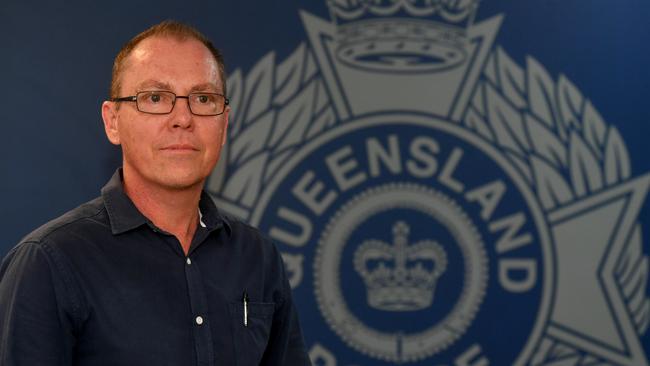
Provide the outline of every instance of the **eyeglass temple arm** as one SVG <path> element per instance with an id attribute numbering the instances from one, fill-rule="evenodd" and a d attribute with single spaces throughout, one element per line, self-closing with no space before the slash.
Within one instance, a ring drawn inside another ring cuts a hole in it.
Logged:
<path id="1" fill-rule="evenodd" d="M 112 98 L 109 100 L 113 102 L 130 101 L 135 101 L 137 100 L 137 96 L 127 96 L 129 97 Z"/>

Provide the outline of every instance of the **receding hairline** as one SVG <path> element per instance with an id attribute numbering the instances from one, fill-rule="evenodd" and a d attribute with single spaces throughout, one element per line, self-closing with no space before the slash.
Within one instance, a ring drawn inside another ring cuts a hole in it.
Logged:
<path id="1" fill-rule="evenodd" d="M 111 84 L 109 93 L 111 98 L 118 98 L 121 91 L 123 74 L 128 65 L 129 57 L 138 47 L 144 41 L 151 38 L 171 39 L 180 42 L 195 40 L 202 44 L 209 52 L 213 57 L 216 62 L 219 80 L 221 85 L 222 93 L 227 96 L 225 68 L 223 57 L 221 53 L 205 35 L 192 26 L 176 21 L 170 20 L 166 20 L 149 28 L 130 39 L 120 50 L 116 56 L 113 64 Z"/>
<path id="2" fill-rule="evenodd" d="M 127 71 L 132 65 L 134 55 L 145 42 L 156 40 L 171 40 L 179 43 L 196 42 L 205 48 L 208 53 L 215 62 L 217 69 L 216 81 L 203 83 L 192 87 L 192 90 L 200 90 L 207 89 L 209 85 L 213 85 L 217 87 L 219 92 L 225 94 L 225 86 L 222 88 L 221 84 L 225 84 L 224 80 L 221 80 L 220 64 L 211 53 L 209 49 L 198 40 L 191 37 L 185 37 L 182 39 L 177 39 L 177 37 L 155 35 L 141 40 L 124 58 L 121 65 L 119 76 L 117 83 L 122 88 L 123 78 Z M 149 85 L 166 89 L 171 89 L 171 85 L 165 81 L 157 79 L 149 79 L 141 81 L 136 85 L 139 87 L 145 87 Z"/>

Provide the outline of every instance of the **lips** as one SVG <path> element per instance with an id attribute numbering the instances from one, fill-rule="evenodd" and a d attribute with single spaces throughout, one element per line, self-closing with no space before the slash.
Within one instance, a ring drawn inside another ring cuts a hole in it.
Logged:
<path id="1" fill-rule="evenodd" d="M 172 144 L 164 147 L 160 150 L 175 151 L 199 151 L 199 149 L 193 145 L 189 144 Z"/>

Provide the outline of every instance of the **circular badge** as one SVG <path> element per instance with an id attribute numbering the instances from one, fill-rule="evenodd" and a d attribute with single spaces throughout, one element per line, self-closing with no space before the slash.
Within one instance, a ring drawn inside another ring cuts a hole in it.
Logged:
<path id="1" fill-rule="evenodd" d="M 250 220 L 272 238 L 286 255 L 300 257 L 303 268 L 300 284 L 293 290 L 300 312 L 313 311 L 318 313 L 300 319 L 312 338 L 305 341 L 328 350 L 341 364 L 382 365 L 409 363 L 416 365 L 447 364 L 484 359 L 491 364 L 506 365 L 523 364 L 538 345 L 548 314 L 553 271 L 548 269 L 552 260 L 549 238 L 543 216 L 534 197 L 514 166 L 495 148 L 447 121 L 412 114 L 386 114 L 359 119 L 331 130 L 316 138 L 283 165 L 261 196 Z M 505 335 L 510 345 L 505 353 L 502 345 Z"/>
<path id="2" fill-rule="evenodd" d="M 482 301 L 487 280 L 487 260 L 483 245 L 475 228 L 459 206 L 442 194 L 426 187 L 409 184 L 389 184 L 370 189 L 354 198 L 338 210 L 327 226 L 319 243 L 314 266 L 315 276 L 315 289 L 319 306 L 329 324 L 350 346 L 379 358 L 397 362 L 404 361 L 405 354 L 414 360 L 424 358 L 441 351 L 463 334 L 473 319 Z M 422 311 L 433 307 L 435 301 L 441 309 L 435 312 L 441 317 L 432 323 L 428 329 L 412 333 L 403 329 L 395 330 L 389 336 L 368 326 L 354 315 L 343 293 L 347 286 L 340 279 L 342 257 L 346 244 L 352 241 L 362 242 L 352 256 L 356 273 L 362 280 L 366 290 L 365 299 L 368 307 L 379 311 L 403 313 Z M 436 293 L 437 283 L 451 278 L 461 278 L 462 287 L 453 293 Z M 380 227 L 394 238 L 391 242 L 363 238 L 372 227 Z M 414 241 L 412 237 L 435 237 L 439 240 L 425 239 Z"/>

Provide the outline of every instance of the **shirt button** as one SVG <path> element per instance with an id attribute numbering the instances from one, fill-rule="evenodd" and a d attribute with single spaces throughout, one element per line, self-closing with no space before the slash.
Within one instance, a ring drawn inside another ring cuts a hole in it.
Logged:
<path id="1" fill-rule="evenodd" d="M 197 316 L 195 319 L 196 324 L 198 325 L 202 325 L 203 323 L 203 318 L 201 316 Z"/>
<path id="2" fill-rule="evenodd" d="M 188 257 L 187 256 L 186 261 L 187 265 L 191 265 L 192 263 L 191 259 Z"/>

